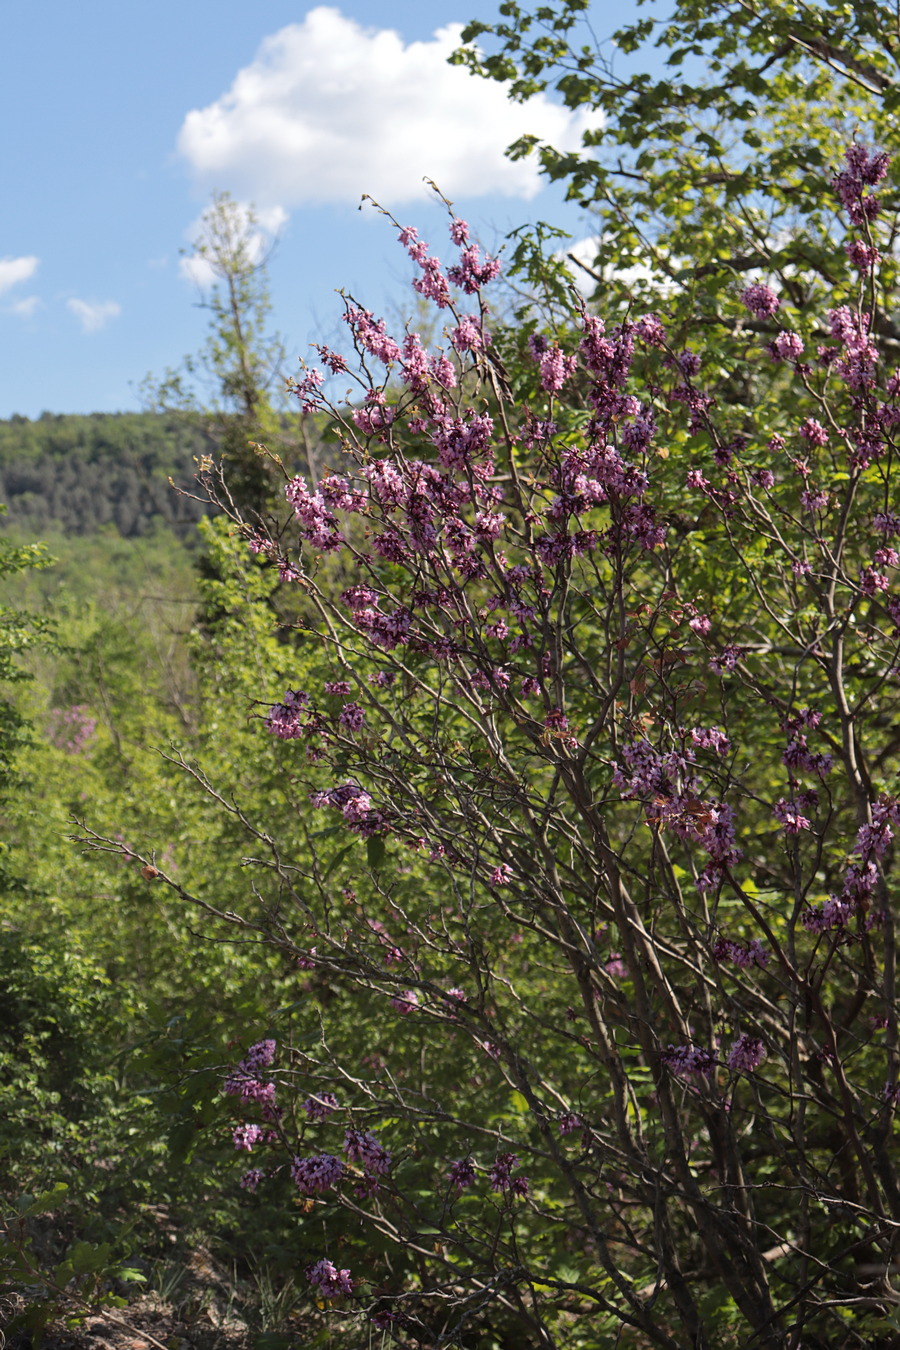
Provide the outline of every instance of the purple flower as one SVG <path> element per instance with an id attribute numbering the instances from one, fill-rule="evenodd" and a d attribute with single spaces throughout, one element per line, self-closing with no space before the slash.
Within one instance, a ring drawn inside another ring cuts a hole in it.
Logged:
<path id="1" fill-rule="evenodd" d="M 782 826 L 786 834 L 791 835 L 798 834 L 801 830 L 810 830 L 810 820 L 802 814 L 796 801 L 780 798 L 773 810 L 773 814 Z"/>
<path id="2" fill-rule="evenodd" d="M 578 1115 L 571 1113 L 566 1113 L 561 1116 L 558 1121 L 558 1127 L 561 1135 L 566 1136 L 581 1128 L 583 1123 Z"/>
<path id="3" fill-rule="evenodd" d="M 363 709 L 356 702 L 351 702 L 343 705 L 339 717 L 340 723 L 353 733 L 359 731 L 363 724 L 365 717 Z"/>
<path id="4" fill-rule="evenodd" d="M 833 894 L 829 899 L 820 906 L 811 906 L 800 915 L 801 925 L 808 931 L 819 934 L 832 929 L 845 927 L 852 917 L 852 905 Z"/>
<path id="5" fill-rule="evenodd" d="M 860 571 L 859 586 L 864 595 L 873 596 L 879 592 L 888 590 L 890 583 L 887 576 L 871 567 L 865 567 Z"/>
<path id="6" fill-rule="evenodd" d="M 506 864 L 500 864 L 492 873 L 489 882 L 490 889 L 497 889 L 508 884 L 511 880 L 513 875 L 511 867 Z"/>
<path id="7" fill-rule="evenodd" d="M 845 250 L 852 264 L 861 272 L 870 272 L 881 260 L 881 255 L 876 248 L 867 244 L 862 240 L 852 240 L 845 244 Z"/>
<path id="8" fill-rule="evenodd" d="M 245 1104 L 252 1102 L 261 1105 L 264 1117 L 271 1118 L 276 1114 L 275 1101 L 275 1083 L 262 1081 L 258 1076 L 260 1071 L 271 1066 L 274 1058 L 276 1047 L 276 1041 L 267 1039 L 253 1044 L 244 1058 L 226 1079 L 223 1088 L 226 1095 L 239 1096 Z"/>
<path id="9" fill-rule="evenodd" d="M 251 1168 L 243 1174 L 239 1183 L 242 1188 L 252 1193 L 255 1193 L 260 1183 L 265 1178 L 265 1174 L 260 1168 Z"/>
<path id="10" fill-rule="evenodd" d="M 710 749 L 721 755 L 728 754 L 730 747 L 730 742 L 727 736 L 718 727 L 708 728 L 694 727 L 691 732 L 691 738 L 694 744 L 701 748 Z M 690 621 L 692 627 L 694 621 Z"/>
<path id="11" fill-rule="evenodd" d="M 346 1296 L 352 1294 L 353 1284 L 349 1269 L 338 1270 L 331 1261 L 321 1258 L 318 1262 L 306 1268 L 305 1274 L 308 1281 L 315 1287 L 323 1298 L 330 1299 Z"/>
<path id="12" fill-rule="evenodd" d="M 810 447 L 824 447 L 828 442 L 828 433 L 824 426 L 815 419 L 807 418 L 800 425 L 798 434 L 809 443 Z"/>
<path id="13" fill-rule="evenodd" d="M 634 323 L 634 332 L 641 340 L 649 346 L 658 347 L 664 346 L 666 338 L 665 330 L 657 315 L 651 313 L 641 317 Z"/>
<path id="14" fill-rule="evenodd" d="M 729 960 L 740 969 L 747 969 L 755 965 L 762 969 L 766 967 L 770 959 L 770 954 L 759 939 L 752 939 L 746 947 L 735 941 L 720 935 L 716 940 L 713 949 L 713 955 L 717 962 Z"/>
<path id="15" fill-rule="evenodd" d="M 711 669 L 720 673 L 733 672 L 744 655 L 744 649 L 730 643 L 724 647 L 719 654 L 711 659 L 709 664 Z"/>
<path id="16" fill-rule="evenodd" d="M 323 1192 L 338 1184 L 344 1172 L 344 1165 L 340 1159 L 327 1153 L 323 1153 L 305 1158 L 293 1157 L 290 1169 L 292 1179 L 303 1194 L 310 1194 Z"/>
<path id="17" fill-rule="evenodd" d="M 514 1196 L 523 1197 L 528 1194 L 528 1178 L 522 1177 L 513 1179 L 511 1175 L 512 1171 L 520 1166 L 520 1161 L 514 1153 L 506 1152 L 499 1155 L 490 1170 L 489 1177 L 491 1189 L 504 1194 L 508 1193 Z"/>
<path id="18" fill-rule="evenodd" d="M 539 363 L 542 388 L 551 395 L 560 391 L 565 383 L 575 371 L 577 363 L 574 356 L 565 354 L 559 347 L 548 345 L 545 339 L 533 335 L 528 339 L 533 359 Z"/>
<path id="19" fill-rule="evenodd" d="M 716 1063 L 715 1058 L 710 1051 L 700 1048 L 688 1046 L 675 1046 L 669 1045 L 661 1056 L 663 1062 L 672 1074 L 680 1078 L 706 1077 L 714 1072 Z"/>
<path id="20" fill-rule="evenodd" d="M 469 241 L 469 228 L 467 222 L 460 218 L 453 218 L 451 224 L 449 233 L 452 241 L 457 247 L 465 247 Z"/>
<path id="21" fill-rule="evenodd" d="M 467 294 L 473 294 L 498 276 L 501 269 L 500 261 L 487 255 L 482 258 L 479 248 L 471 244 L 466 246 L 461 256 L 459 264 L 448 269 L 447 275 L 450 282 L 459 287 Z"/>
<path id="22" fill-rule="evenodd" d="M 872 524 L 873 529 L 889 538 L 894 537 L 900 537 L 900 515 L 889 512 L 879 512 L 873 517 Z"/>
<path id="23" fill-rule="evenodd" d="M 475 1177 L 475 1170 L 474 1165 L 470 1158 L 452 1162 L 448 1172 L 448 1179 L 451 1185 L 455 1187 L 458 1192 L 462 1192 L 473 1184 Z"/>
<path id="24" fill-rule="evenodd" d="M 266 729 L 281 739 L 295 739 L 303 736 L 307 717 L 306 711 L 309 704 L 309 697 L 306 693 L 289 689 L 285 694 L 282 703 L 273 705 L 265 720 Z"/>
<path id="25" fill-rule="evenodd" d="M 326 682 L 323 687 L 323 691 L 326 695 L 333 696 L 346 696 L 350 694 L 351 690 L 349 682 L 341 680 Z"/>
<path id="26" fill-rule="evenodd" d="M 873 194 L 867 193 L 866 189 L 877 184 L 885 175 L 891 158 L 884 152 L 871 152 L 859 142 L 853 142 L 845 152 L 845 168 L 837 173 L 832 180 L 831 186 L 836 191 L 854 224 L 860 226 L 875 218 L 881 208 L 879 198 Z"/>
<path id="27" fill-rule="evenodd" d="M 418 996 L 415 990 L 407 990 L 403 993 L 395 996 L 390 999 L 391 1006 L 402 1015 L 407 1015 L 415 1010 L 418 1006 Z"/>
<path id="28" fill-rule="evenodd" d="M 263 1140 L 266 1132 L 258 1125 L 254 1124 L 243 1124 L 235 1127 L 233 1131 L 233 1139 L 235 1150 L 251 1152 L 254 1145 Z"/>
<path id="29" fill-rule="evenodd" d="M 374 322 L 372 313 L 350 305 L 343 317 L 350 327 L 356 339 L 363 348 L 386 365 L 400 358 L 401 352 L 397 343 L 386 335 L 384 319 Z"/>
<path id="30" fill-rule="evenodd" d="M 739 1074 L 746 1074 L 755 1070 L 763 1061 L 766 1057 L 766 1050 L 762 1040 L 747 1034 L 741 1034 L 735 1042 L 728 1055 L 728 1065 L 732 1072 Z"/>
<path id="31" fill-rule="evenodd" d="M 775 314 L 780 305 L 780 300 L 774 291 L 765 284 L 758 283 L 748 286 L 741 294 L 740 299 L 747 309 L 756 317 L 760 319 L 768 318 Z"/>
<path id="32" fill-rule="evenodd" d="M 606 973 L 613 979 L 622 979 L 627 977 L 628 973 L 626 965 L 621 958 L 621 954 L 613 951 L 609 955 L 603 966 Z"/>
<path id="33" fill-rule="evenodd" d="M 796 360 L 802 355 L 804 348 L 803 342 L 797 334 L 789 331 L 785 331 L 778 334 L 769 347 L 769 350 L 775 360 L 791 361 Z"/>
<path id="34" fill-rule="evenodd" d="M 491 341 L 488 333 L 483 333 L 480 322 L 475 315 L 462 315 L 459 324 L 450 334 L 450 340 L 455 349 L 460 352 L 468 351 L 478 352 Z"/>
<path id="35" fill-rule="evenodd" d="M 275 1039 L 267 1039 L 256 1043 L 251 1046 L 239 1067 L 248 1072 L 254 1072 L 262 1068 L 269 1068 L 273 1062 L 277 1046 Z"/>
<path id="36" fill-rule="evenodd" d="M 388 1171 L 390 1164 L 390 1154 L 380 1143 L 373 1133 L 349 1127 L 345 1133 L 344 1150 L 349 1160 L 358 1163 L 368 1175 L 381 1175 Z"/>
<path id="37" fill-rule="evenodd" d="M 331 1093 L 323 1093 L 307 1098 L 302 1104 L 302 1108 L 306 1113 L 308 1120 L 315 1121 L 326 1119 L 340 1108 L 336 1097 Z"/>

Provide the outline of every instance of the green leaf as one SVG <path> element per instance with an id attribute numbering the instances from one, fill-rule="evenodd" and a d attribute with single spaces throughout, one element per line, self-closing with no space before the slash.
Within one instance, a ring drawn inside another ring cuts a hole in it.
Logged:
<path id="1" fill-rule="evenodd" d="M 386 851 L 385 842 L 383 836 L 373 836 L 366 841 L 367 853 L 367 862 L 370 869 L 374 871 L 380 869 L 383 864 Z"/>

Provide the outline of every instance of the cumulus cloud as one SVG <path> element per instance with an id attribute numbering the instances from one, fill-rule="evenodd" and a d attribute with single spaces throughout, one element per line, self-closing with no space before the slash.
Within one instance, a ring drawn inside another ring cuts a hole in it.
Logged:
<path id="1" fill-rule="evenodd" d="M 66 303 L 68 308 L 79 320 L 85 333 L 91 333 L 99 331 L 112 319 L 116 318 L 121 312 L 121 307 L 116 301 L 90 302 L 76 298 L 69 298 Z"/>
<path id="2" fill-rule="evenodd" d="M 510 103 L 501 85 L 470 76 L 464 68 L 447 65 L 447 58 L 459 44 L 463 25 L 451 24 L 436 30 L 431 40 L 405 44 L 396 31 L 365 28 L 333 7 L 320 6 L 264 40 L 251 64 L 238 71 L 231 88 L 212 104 L 188 113 L 179 132 L 178 147 L 201 186 L 226 185 L 238 194 L 264 204 L 356 202 L 365 191 L 393 205 L 420 196 L 423 176 L 432 177 L 446 194 L 472 196 L 493 192 L 528 199 L 542 186 L 537 167 L 532 158 L 514 163 L 505 158 L 504 149 L 523 134 L 532 134 L 564 151 L 579 148 L 583 130 L 601 125 L 600 113 L 572 113 L 540 95 L 523 104 Z"/>
<path id="3" fill-rule="evenodd" d="M 0 258 L 0 294 L 22 281 L 27 280 L 35 273 L 40 260 L 35 256 L 23 256 L 16 258 Z"/>

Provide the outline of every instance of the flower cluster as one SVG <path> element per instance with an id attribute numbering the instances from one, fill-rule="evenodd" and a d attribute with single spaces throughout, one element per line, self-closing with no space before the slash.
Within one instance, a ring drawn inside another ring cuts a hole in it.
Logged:
<path id="1" fill-rule="evenodd" d="M 391 1156 L 372 1132 L 358 1130 L 352 1127 L 347 1129 L 344 1140 L 344 1151 L 349 1160 L 359 1165 L 367 1177 L 372 1178 L 385 1174 L 390 1168 Z"/>
<path id="2" fill-rule="evenodd" d="M 274 1059 L 277 1043 L 273 1040 L 267 1039 L 252 1045 L 244 1058 L 226 1079 L 224 1085 L 226 1095 L 239 1097 L 245 1104 L 256 1103 L 262 1108 L 263 1117 L 270 1120 L 275 1118 L 277 1114 L 274 1083 L 261 1077 L 260 1072 L 270 1067 Z"/>
<path id="3" fill-rule="evenodd" d="M 845 167 L 834 176 L 832 184 L 854 225 L 863 226 L 875 218 L 880 210 L 880 202 L 877 196 L 866 190 L 877 185 L 885 176 L 889 163 L 889 156 L 883 152 L 870 152 L 862 144 L 855 142 L 845 151 Z"/>
<path id="4" fill-rule="evenodd" d="M 473 1183 L 476 1175 L 474 1164 L 469 1157 L 452 1163 L 448 1172 L 448 1179 L 451 1185 L 459 1192 L 469 1188 Z"/>
<path id="5" fill-rule="evenodd" d="M 302 1194 L 321 1193 L 337 1185 L 344 1174 L 344 1165 L 340 1159 L 327 1152 L 304 1158 L 294 1156 L 290 1169 L 291 1177 Z"/>
<path id="6" fill-rule="evenodd" d="M 349 1269 L 337 1269 L 331 1261 L 324 1258 L 306 1268 L 306 1278 L 316 1289 L 319 1295 L 326 1299 L 333 1299 L 351 1295 L 353 1288 L 353 1282 Z"/>
<path id="7" fill-rule="evenodd" d="M 761 319 L 769 318 L 775 314 L 780 305 L 780 301 L 777 295 L 768 285 L 757 283 L 745 288 L 740 297 L 743 304 L 756 318 Z"/>
<path id="8" fill-rule="evenodd" d="M 332 788 L 310 793 L 311 804 L 318 809 L 329 807 L 339 810 L 348 829 L 365 838 L 384 832 L 389 828 L 389 823 L 384 813 L 373 807 L 371 798 L 367 792 L 350 781 Z"/>
<path id="9" fill-rule="evenodd" d="M 716 1065 L 715 1056 L 706 1049 L 684 1045 L 680 1046 L 669 1045 L 661 1054 L 662 1061 L 674 1076 L 684 1078 L 707 1078 L 714 1072 Z"/>
<path id="10" fill-rule="evenodd" d="M 766 1050 L 762 1040 L 747 1034 L 741 1034 L 730 1049 L 728 1056 L 728 1066 L 734 1074 L 747 1074 L 753 1072 L 763 1061 L 766 1057 Z"/>
<path id="11" fill-rule="evenodd" d="M 770 954 L 759 939 L 753 939 L 746 945 L 720 935 L 713 945 L 713 955 L 717 962 L 729 961 L 740 969 L 745 970 L 755 966 L 764 970 L 770 961 Z"/>
<path id="12" fill-rule="evenodd" d="M 518 1198 L 525 1198 L 529 1191 L 529 1182 L 527 1176 L 512 1177 L 512 1172 L 520 1166 L 520 1159 L 512 1152 L 505 1152 L 498 1155 L 489 1172 L 489 1182 L 492 1190 Z"/>
<path id="13" fill-rule="evenodd" d="M 326 1119 L 340 1108 L 336 1097 L 331 1093 L 323 1093 L 307 1098 L 302 1104 L 302 1108 L 310 1121 L 317 1121 Z"/>

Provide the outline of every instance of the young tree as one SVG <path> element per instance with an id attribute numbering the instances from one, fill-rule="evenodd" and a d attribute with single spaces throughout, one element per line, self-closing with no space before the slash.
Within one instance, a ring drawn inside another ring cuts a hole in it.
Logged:
<path id="1" fill-rule="evenodd" d="M 297 539 L 240 526 L 304 598 L 303 639 L 322 656 L 265 714 L 265 729 L 295 749 L 291 790 L 305 783 L 322 831 L 302 827 L 314 860 L 219 788 L 218 799 L 252 838 L 258 876 L 244 907 L 230 914 L 146 857 L 156 881 L 275 949 L 308 980 L 285 1037 L 257 1040 L 223 1079 L 238 1152 L 256 1155 L 242 1182 L 262 1207 L 297 1199 L 310 1217 L 297 1238 L 314 1298 L 364 1312 L 403 1344 L 562 1347 L 884 1347 L 896 1340 L 900 1176 L 893 1142 L 900 1089 L 893 903 L 900 703 L 899 523 L 893 500 L 900 384 L 871 312 L 880 277 L 879 194 L 888 158 L 854 142 L 832 185 L 852 224 L 846 244 L 860 282 L 823 313 L 755 278 L 728 302 L 766 330 L 745 340 L 745 364 L 767 391 L 753 411 L 715 405 L 700 351 L 674 343 L 658 314 L 600 316 L 572 307 L 567 324 L 492 332 L 483 293 L 500 270 L 452 219 L 458 261 L 445 270 L 411 228 L 399 236 L 420 271 L 414 284 L 445 316 L 446 346 L 434 352 L 347 302 L 363 403 L 351 412 L 323 401 L 324 372 L 311 369 L 295 387 L 304 409 L 328 409 L 346 446 L 343 472 L 286 483 Z M 334 554 L 355 570 L 354 582 L 336 596 L 321 561 Z M 343 373 L 353 362 L 320 347 L 323 367 Z"/>
<path id="2" fill-rule="evenodd" d="M 217 193 L 201 218 L 199 229 L 187 256 L 188 271 L 201 289 L 201 305 L 210 315 L 209 335 L 199 354 L 185 358 L 181 370 L 167 372 L 162 381 L 145 381 L 145 394 L 154 406 L 200 410 L 211 419 L 228 472 L 229 490 L 242 511 L 260 514 L 271 506 L 275 487 L 270 462 L 261 457 L 256 447 L 262 440 L 274 447 L 285 442 L 283 399 L 285 356 L 283 339 L 268 329 L 272 307 L 267 270 L 273 244 L 252 207 L 236 201 L 228 193 Z"/>

